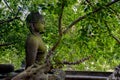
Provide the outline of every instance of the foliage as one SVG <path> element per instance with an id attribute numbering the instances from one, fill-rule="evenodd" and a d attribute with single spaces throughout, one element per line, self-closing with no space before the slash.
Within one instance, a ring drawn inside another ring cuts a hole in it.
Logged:
<path id="1" fill-rule="evenodd" d="M 12 43 L 12 45 L 1 47 L 0 48 L 0 63 L 11 63 L 15 65 L 17 69 L 18 68 L 20 67 L 22 61 L 24 61 L 25 53 L 24 49 L 24 45 L 26 37 L 29 32 L 25 24 L 25 19 L 29 12 L 33 10 L 38 10 L 45 16 L 46 24 L 46 32 L 43 36 L 44 41 L 46 42 L 46 46 L 48 47 L 48 51 L 59 39 L 59 34 L 58 23 L 59 16 L 62 11 L 61 9 L 61 5 L 64 4 L 64 7 L 62 19 L 62 31 L 64 31 L 73 21 L 77 19 L 81 16 L 85 16 L 85 18 L 81 20 L 74 25 L 68 30 L 66 34 L 64 34 L 60 43 L 52 56 L 52 63 L 56 65 L 58 64 L 55 62 L 65 61 L 63 60 L 72 62 L 78 60 L 79 60 L 90 55 L 94 56 L 89 60 L 82 63 L 78 65 L 68 66 L 64 66 L 65 70 L 71 68 L 77 70 L 99 70 L 106 71 L 111 70 L 120 63 L 119 59 L 120 59 L 119 55 L 120 51 L 120 44 L 110 35 L 112 34 L 118 38 L 120 38 L 120 27 L 119 29 L 120 23 L 120 1 L 117 2 L 109 6 L 105 4 L 112 2 L 111 1 L 112 0 L 106 0 L 105 1 L 101 0 L 29 0 L 31 1 L 26 0 L 22 0 L 18 1 L 14 0 L 7 0 L 9 7 L 5 4 L 6 0 L 2 0 L 0 3 L 0 21 L 4 21 L 0 25 L 0 42 L 1 44 L 8 43 Z M 10 22 L 5 22 L 6 20 L 14 18 L 16 16 L 21 17 Z M 91 12 L 98 9 L 99 11 L 95 12 Z M 118 0 L 113 0 L 112 1 L 116 1 Z M 19 12 L 18 14 L 16 13 Z M 109 26 L 109 31 L 108 29 Z"/>

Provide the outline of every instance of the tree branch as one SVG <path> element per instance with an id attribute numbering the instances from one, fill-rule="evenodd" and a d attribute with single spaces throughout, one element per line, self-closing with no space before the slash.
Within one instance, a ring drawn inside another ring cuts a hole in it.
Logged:
<path id="1" fill-rule="evenodd" d="M 108 30 L 110 36 L 112 36 L 120 45 L 120 39 L 114 35 L 112 33 L 110 29 L 107 24 L 107 22 L 105 22 L 105 24 Z"/>
<path id="2" fill-rule="evenodd" d="M 120 45 L 120 39 L 112 34 L 112 36 Z"/>
<path id="3" fill-rule="evenodd" d="M 3 43 L 5 44 L 0 44 L 0 47 L 4 46 L 8 46 L 14 44 L 12 43 Z"/>
<path id="4" fill-rule="evenodd" d="M 55 44 L 49 51 L 46 57 L 46 62 L 49 63 L 50 61 L 50 57 L 53 53 L 54 51 L 60 43 L 60 42 L 62 38 L 62 28 L 61 30 L 62 22 L 62 18 L 64 7 L 65 3 L 64 5 L 64 1 L 62 1 L 61 11 L 59 15 L 58 24 L 59 35 L 59 39 L 58 40 Z"/>
<path id="5" fill-rule="evenodd" d="M 80 64 L 81 63 L 85 61 L 90 59 L 92 56 L 91 54 L 90 56 L 83 58 L 74 62 L 63 61 L 61 64 L 72 65 Z"/>
<path id="6" fill-rule="evenodd" d="M 94 8 L 94 7 L 90 1 L 91 0 L 85 0 L 88 4 L 89 5 Z"/>
<path id="7" fill-rule="evenodd" d="M 103 7 L 107 7 L 119 1 L 120 1 L 120 0 L 112 0 L 114 1 L 110 2 L 102 7 L 100 7 L 89 13 L 85 15 L 81 16 L 77 19 L 75 20 L 69 25 L 68 26 L 63 32 L 63 34 L 66 34 L 69 29 L 74 25 L 80 21 L 84 19 L 89 15 L 90 15 L 94 14 L 103 9 L 105 8 Z"/>
<path id="8" fill-rule="evenodd" d="M 118 17 L 118 19 L 120 19 L 119 12 L 118 12 L 111 7 L 110 6 L 110 10 L 111 10 L 113 11 L 110 11 Z"/>
<path id="9" fill-rule="evenodd" d="M 16 17 L 6 20 L 0 20 L 0 24 L 8 23 L 13 21 L 17 19 L 20 19 L 20 17 L 14 16 Z"/>
<path id="10" fill-rule="evenodd" d="M 59 31 L 59 35 L 62 36 L 62 32 L 61 28 L 62 24 L 61 26 L 62 22 L 62 16 L 64 8 L 64 2 L 62 0 L 61 12 L 60 11 L 58 22 L 59 22 L 58 25 Z"/>
<path id="11" fill-rule="evenodd" d="M 46 68 L 49 68 L 46 64 L 40 65 L 35 64 L 29 67 L 24 71 L 11 79 L 14 80 L 25 80 L 23 79 L 28 80 L 27 78 L 31 77 L 30 78 L 29 80 L 33 78 L 32 76 L 35 76 L 33 75 L 39 73 L 43 73 L 50 70 Z"/>
<path id="12" fill-rule="evenodd" d="M 47 55 L 46 58 L 45 63 L 46 61 L 49 66 L 50 61 L 50 57 L 53 53 L 54 51 L 60 43 L 60 42 L 62 38 L 63 37 L 59 37 L 58 41 L 55 43 L 53 47 L 49 50 Z"/>
<path id="13" fill-rule="evenodd" d="M 17 19 L 20 19 L 20 17 L 18 17 L 19 11 L 20 13 L 21 8 L 18 8 L 18 10 L 14 17 L 10 19 L 4 20 L 0 20 L 0 24 L 8 23 L 13 21 Z M 6 3 L 7 4 L 6 0 L 4 0 Z"/>
<path id="14" fill-rule="evenodd" d="M 6 5 L 11 12 L 13 12 L 13 11 L 9 5 L 8 4 L 6 0 L 3 0 Z"/>

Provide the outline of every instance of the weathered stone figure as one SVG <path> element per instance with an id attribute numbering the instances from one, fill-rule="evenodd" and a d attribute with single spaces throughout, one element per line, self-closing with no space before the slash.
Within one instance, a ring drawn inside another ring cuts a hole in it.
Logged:
<path id="1" fill-rule="evenodd" d="M 26 50 L 26 68 L 30 66 L 35 63 L 42 64 L 46 61 L 45 60 L 46 47 L 42 39 L 41 34 L 45 32 L 44 25 L 44 19 L 42 15 L 38 12 L 32 12 L 27 16 L 26 20 L 26 24 L 27 22 L 28 28 L 29 28 L 31 33 L 28 35 L 26 42 L 26 48 L 25 46 Z"/>
<path id="2" fill-rule="evenodd" d="M 31 71 L 29 72 L 34 72 L 35 68 L 34 67 L 32 68 L 28 67 L 35 63 L 40 64 L 38 65 L 39 67 L 44 64 L 45 64 L 45 57 L 46 51 L 46 47 L 42 39 L 41 35 L 44 31 L 45 33 L 44 24 L 44 20 L 42 15 L 40 14 L 38 13 L 40 12 L 32 12 L 27 16 L 26 21 L 26 22 L 29 28 L 31 33 L 28 36 L 26 42 L 26 66 L 27 70 L 26 68 L 27 71 L 25 71 L 29 73 L 28 69 L 30 68 Z M 54 71 L 53 74 L 50 74 L 45 71 L 49 71 L 50 67 L 51 66 L 46 66 L 44 67 L 43 67 L 37 70 L 37 72 L 35 72 L 31 77 L 30 75 L 30 79 L 29 78 L 28 76 L 25 80 L 63 80 L 65 79 L 65 73 L 63 71 L 57 70 Z M 16 78 L 12 79 L 15 80 L 16 80 Z"/>

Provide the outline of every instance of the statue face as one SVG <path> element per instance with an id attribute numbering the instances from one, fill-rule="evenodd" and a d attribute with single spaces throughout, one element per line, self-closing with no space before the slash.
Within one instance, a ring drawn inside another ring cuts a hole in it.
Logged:
<path id="1" fill-rule="evenodd" d="M 40 21 L 36 22 L 38 23 L 34 23 L 34 31 L 36 32 L 40 32 L 41 33 L 45 32 L 45 27 L 44 23 L 43 23 Z"/>

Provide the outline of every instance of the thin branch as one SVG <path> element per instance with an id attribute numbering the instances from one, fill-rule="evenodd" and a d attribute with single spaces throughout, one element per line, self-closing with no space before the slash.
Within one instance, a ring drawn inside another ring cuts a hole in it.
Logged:
<path id="1" fill-rule="evenodd" d="M 62 18 L 64 7 L 65 3 L 64 5 L 64 1 L 62 1 L 61 11 L 59 15 L 58 24 L 59 34 L 59 38 L 57 42 L 55 44 L 49 51 L 46 57 L 46 62 L 49 63 L 50 61 L 50 57 L 53 53 L 54 51 L 60 43 L 60 42 L 62 38 L 62 32 L 61 28 L 62 24 Z"/>
<path id="2" fill-rule="evenodd" d="M 120 39 L 117 37 L 113 35 L 112 36 L 120 45 Z"/>
<path id="3" fill-rule="evenodd" d="M 0 47 L 12 45 L 14 43 L 3 43 L 5 44 L 0 44 Z"/>
<path id="4" fill-rule="evenodd" d="M 80 60 L 73 62 L 64 61 L 60 64 L 72 65 L 74 65 L 82 63 L 87 60 L 89 60 L 92 56 L 91 54 L 90 56 L 83 58 Z"/>
<path id="5" fill-rule="evenodd" d="M 112 33 L 109 27 L 108 26 L 106 21 L 105 20 L 105 24 L 108 30 L 110 36 L 112 36 L 120 45 L 120 39 L 114 35 Z"/>
<path id="6" fill-rule="evenodd" d="M 20 19 L 20 17 L 18 17 L 19 11 L 20 13 L 21 8 L 18 8 L 18 10 L 14 17 L 10 19 L 4 20 L 0 20 L 0 24 L 8 23 L 13 21 L 17 19 Z M 5 0 L 5 1 L 6 1 L 7 0 Z"/>
<path id="7" fill-rule="evenodd" d="M 112 0 L 114 1 L 110 2 L 102 7 L 100 7 L 89 13 L 85 15 L 81 16 L 77 19 L 75 20 L 69 25 L 68 26 L 66 29 L 66 30 L 63 31 L 63 34 L 66 34 L 69 29 L 74 25 L 80 21 L 86 18 L 86 16 L 87 18 L 89 14 L 90 15 L 94 14 L 103 9 L 105 8 L 103 7 L 107 7 L 119 1 L 120 1 L 120 0 Z"/>
<path id="8" fill-rule="evenodd" d="M 89 5 L 94 8 L 94 7 L 90 1 L 91 0 L 86 0 L 86 1 L 88 4 Z"/>
<path id="9" fill-rule="evenodd" d="M 50 61 L 50 57 L 53 53 L 54 51 L 60 43 L 60 42 L 62 38 L 60 36 L 58 40 L 53 47 L 49 50 L 47 55 L 46 57 L 46 61 L 49 65 Z"/>
<path id="10" fill-rule="evenodd" d="M 17 17 L 20 11 L 21 9 L 22 11 L 22 8 L 18 6 L 18 10 L 16 14 L 15 13 L 15 17 Z"/>
<path id="11" fill-rule="evenodd" d="M 110 10 L 113 10 L 111 12 L 115 14 L 118 18 L 119 20 L 120 18 L 119 13 L 111 7 L 110 6 Z"/>
<path id="12" fill-rule="evenodd" d="M 105 23 L 105 27 L 106 26 L 110 36 L 112 35 L 111 31 L 107 24 L 107 21 L 103 22 Z"/>
<path id="13" fill-rule="evenodd" d="M 7 20 L 0 20 L 0 24 L 8 23 L 13 21 L 17 19 L 20 19 L 20 17 L 16 17 L 18 16 L 15 17 Z"/>
<path id="14" fill-rule="evenodd" d="M 11 12 L 13 12 L 13 11 L 9 5 L 8 4 L 6 0 L 3 0 L 6 5 Z"/>
<path id="15" fill-rule="evenodd" d="M 64 2 L 62 0 L 61 13 L 60 11 L 58 22 L 59 22 L 58 25 L 59 31 L 59 35 L 62 36 L 61 23 L 62 25 L 62 18 L 64 7 Z"/>

